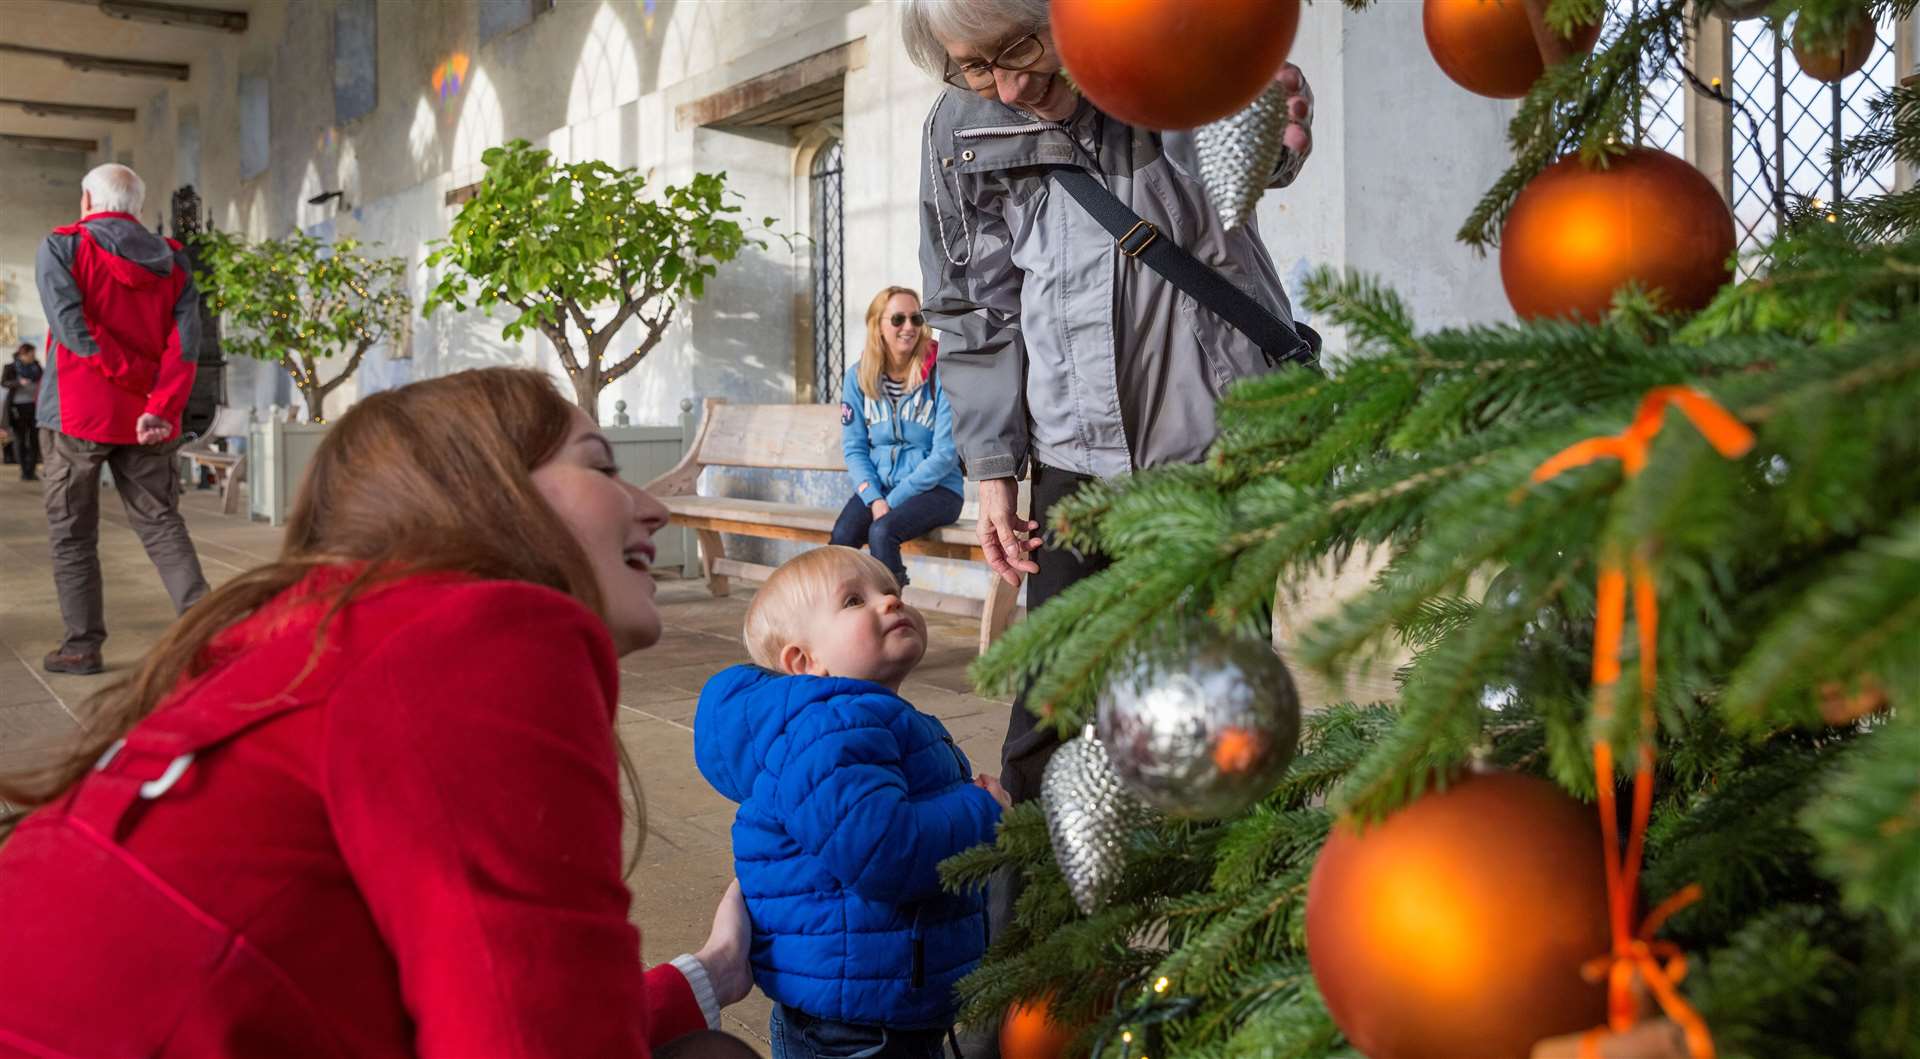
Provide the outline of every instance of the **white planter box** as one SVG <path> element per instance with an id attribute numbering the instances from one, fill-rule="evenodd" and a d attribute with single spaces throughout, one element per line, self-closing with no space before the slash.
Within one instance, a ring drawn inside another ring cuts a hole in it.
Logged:
<path id="1" fill-rule="evenodd" d="M 615 462 L 621 469 L 622 480 L 642 486 L 670 470 L 679 462 L 689 441 L 685 426 L 607 426 L 599 430 L 612 444 Z M 679 567 L 686 577 L 698 576 L 698 564 L 691 531 L 674 525 L 660 531 L 654 538 L 656 548 L 655 569 L 664 570 Z"/>
<path id="2" fill-rule="evenodd" d="M 327 424 L 270 422 L 251 426 L 248 445 L 248 476 L 250 516 L 256 520 L 264 520 L 277 527 L 285 524 L 299 485 L 328 428 Z"/>

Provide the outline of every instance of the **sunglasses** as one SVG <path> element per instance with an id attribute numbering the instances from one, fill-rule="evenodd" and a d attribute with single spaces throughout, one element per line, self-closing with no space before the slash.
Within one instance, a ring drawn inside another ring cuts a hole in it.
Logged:
<path id="1" fill-rule="evenodd" d="M 889 319 L 890 325 L 897 328 L 902 326 L 910 319 L 913 325 L 917 327 L 925 325 L 925 316 L 920 311 L 911 314 L 895 313 Z"/>

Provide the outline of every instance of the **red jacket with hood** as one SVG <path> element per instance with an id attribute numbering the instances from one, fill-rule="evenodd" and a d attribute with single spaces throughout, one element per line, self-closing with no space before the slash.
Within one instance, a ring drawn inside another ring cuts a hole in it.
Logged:
<path id="1" fill-rule="evenodd" d="M 45 372 L 37 414 L 38 425 L 86 440 L 109 444 L 135 444 L 139 416 L 153 413 L 171 422 L 176 436 L 196 371 L 198 297 L 182 244 L 147 231 L 133 215 L 116 212 L 94 212 L 72 225 L 56 229 L 42 244 L 36 262 L 36 280 L 49 327 Z"/>
<path id="2" fill-rule="evenodd" d="M 0 850 L 0 1056 L 260 1056 L 631 1057 L 707 1023 L 693 982 L 671 963 L 645 971 L 622 872 L 622 812 L 613 728 L 619 677 L 606 625 L 571 597 L 531 584 L 419 575 L 364 591 L 316 633 L 346 574 L 321 572 L 220 634 L 202 656 L 205 670 L 187 678 L 78 785 L 22 822 Z"/>

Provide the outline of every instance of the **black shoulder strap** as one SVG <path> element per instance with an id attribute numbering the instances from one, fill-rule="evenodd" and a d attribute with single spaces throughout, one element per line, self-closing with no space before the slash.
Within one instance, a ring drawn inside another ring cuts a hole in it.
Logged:
<path id="1" fill-rule="evenodd" d="M 1318 334 L 1304 324 L 1291 324 L 1280 319 L 1245 292 L 1160 233 L 1157 227 L 1139 217 L 1091 174 L 1078 166 L 1055 166 L 1051 177 L 1115 238 L 1122 253 L 1153 268 L 1169 282 L 1251 338 L 1275 364 L 1292 363 L 1320 371 L 1317 354 L 1321 345 Z"/>

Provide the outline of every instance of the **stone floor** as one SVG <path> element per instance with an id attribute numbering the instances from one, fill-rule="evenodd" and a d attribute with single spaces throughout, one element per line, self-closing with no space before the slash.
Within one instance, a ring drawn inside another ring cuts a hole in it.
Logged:
<path id="1" fill-rule="evenodd" d="M 732 875 L 729 837 L 733 806 L 709 789 L 693 767 L 691 722 L 699 687 L 719 669 L 748 660 L 738 635 L 750 591 L 715 600 L 700 581 L 667 580 L 660 591 L 667 631 L 659 645 L 624 659 L 619 731 L 641 775 L 647 803 L 647 837 L 641 864 L 633 879 L 633 921 L 643 929 L 646 959 L 653 963 L 698 947 L 707 933 L 713 906 Z M 0 472 L 0 770 L 34 762 L 86 723 L 85 699 L 108 678 L 45 674 L 38 661 L 57 642 L 60 622 L 49 570 L 45 523 L 37 485 L 19 482 L 11 466 Z M 1008 707 L 973 694 L 965 673 L 975 650 L 977 624 L 930 613 L 931 642 L 928 657 L 902 691 L 919 707 L 941 718 L 977 767 L 995 768 Z M 129 668 L 174 618 L 165 592 L 114 498 L 103 496 L 102 555 L 110 636 L 104 652 L 110 672 Z M 215 493 L 189 493 L 183 502 L 206 575 L 216 585 L 270 558 L 278 548 L 279 531 L 261 523 L 220 515 Z M 757 993 L 726 1011 L 726 1028 L 766 1049 L 767 1001 Z"/>

